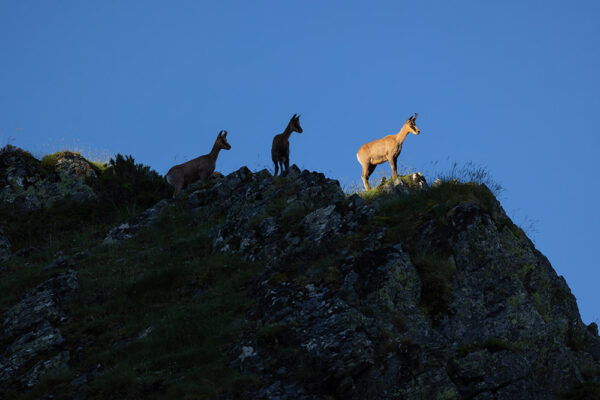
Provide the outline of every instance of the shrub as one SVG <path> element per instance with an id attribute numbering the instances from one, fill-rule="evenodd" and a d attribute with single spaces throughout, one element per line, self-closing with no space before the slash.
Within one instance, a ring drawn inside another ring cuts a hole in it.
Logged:
<path id="1" fill-rule="evenodd" d="M 150 207 L 159 200 L 168 196 L 168 187 L 165 181 L 157 172 L 142 164 L 136 164 L 132 156 L 124 156 L 118 153 L 115 158 L 111 158 L 107 167 L 101 174 L 99 178 L 96 182 L 91 182 L 91 184 L 100 195 L 102 200 L 110 203 L 117 207 L 138 206 L 144 208 Z"/>
<path id="2" fill-rule="evenodd" d="M 587 326 L 588 331 L 592 333 L 593 335 L 598 336 L 599 334 L 598 326 L 594 321 Z"/>

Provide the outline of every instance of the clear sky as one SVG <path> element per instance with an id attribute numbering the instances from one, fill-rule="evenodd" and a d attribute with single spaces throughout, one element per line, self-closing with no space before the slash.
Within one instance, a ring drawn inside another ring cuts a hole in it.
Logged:
<path id="1" fill-rule="evenodd" d="M 163 174 L 173 165 L 209 152 L 219 130 L 227 128 L 232 149 L 220 155 L 216 168 L 226 174 L 244 165 L 254 169 L 271 168 L 270 148 L 273 135 L 282 131 L 293 113 L 300 113 L 304 134 L 291 136 L 291 161 L 303 168 L 324 172 L 347 187 L 360 182 L 360 169 L 355 152 L 364 143 L 398 131 L 412 112 L 420 113 L 417 122 L 423 135 L 407 137 L 399 162 L 405 170 L 442 170 L 453 162 L 483 164 L 506 189 L 500 200 L 514 221 L 524 227 L 560 275 L 564 275 L 578 301 L 584 322 L 600 321 L 600 231 L 598 164 L 600 113 L 600 2 L 596 1 L 218 1 L 0 1 L 0 145 L 11 143 L 39 155 L 68 147 L 99 158 L 118 153 L 129 154 Z M 379 165 L 373 177 L 391 173 L 388 165 Z"/>

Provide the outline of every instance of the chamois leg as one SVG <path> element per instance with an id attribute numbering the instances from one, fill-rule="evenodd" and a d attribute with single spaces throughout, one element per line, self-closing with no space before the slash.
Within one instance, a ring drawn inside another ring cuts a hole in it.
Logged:
<path id="1" fill-rule="evenodd" d="M 277 176 L 279 169 L 278 162 L 274 160 L 273 160 L 275 167 L 274 171 L 274 175 L 272 176 Z"/>
<path id="2" fill-rule="evenodd" d="M 388 161 L 391 167 L 392 171 L 392 177 L 394 180 L 397 176 L 397 157 L 398 159 L 397 155 L 396 157 L 389 158 Z"/>
<path id="3" fill-rule="evenodd" d="M 363 165 L 362 180 L 366 191 L 370 190 L 371 188 L 368 181 L 376 166 L 377 165 L 366 164 L 368 165 Z"/>
<path id="4" fill-rule="evenodd" d="M 174 185 L 174 191 L 173 198 L 177 198 L 175 197 L 180 193 L 183 188 L 183 183 L 181 182 L 176 182 Z"/>
<path id="5" fill-rule="evenodd" d="M 177 174 L 175 173 L 171 175 L 167 175 L 166 179 L 169 184 L 174 188 L 173 198 L 175 198 L 180 192 L 183 188 L 184 184 L 184 179 Z"/>
<path id="6" fill-rule="evenodd" d="M 285 170 L 285 175 L 287 175 L 289 167 L 289 158 L 286 157 L 284 160 Z M 283 167 L 282 168 L 283 170 Z"/>

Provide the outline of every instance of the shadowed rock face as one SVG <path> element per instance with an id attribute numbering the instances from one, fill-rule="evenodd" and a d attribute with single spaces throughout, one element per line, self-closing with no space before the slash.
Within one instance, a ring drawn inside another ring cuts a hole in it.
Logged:
<path id="1" fill-rule="evenodd" d="M 331 196 L 336 183 L 305 172 L 294 172 L 275 189 L 268 176 L 239 170 L 208 190 L 194 192 L 189 196 L 193 205 L 208 204 L 209 197 L 229 208 L 224 224 L 214 229 L 214 251 L 240 252 L 245 258 L 266 260 L 268 267 L 252 289 L 259 302 L 249 313 L 250 324 L 230 351 L 234 368 L 259 376 L 264 385 L 245 398 L 310 398 L 395 399 L 448 398 L 483 399 L 548 399 L 583 381 L 582 372 L 596 368 L 600 359 L 598 340 L 581 321 L 574 298 L 562 277 L 557 276 L 546 258 L 515 228 L 497 202 L 490 210 L 472 201 L 460 202 L 448 210 L 442 221 L 424 214 L 420 230 L 416 231 L 411 252 L 406 251 L 401 240 L 389 244 L 384 230 L 369 221 L 378 213 L 378 200 L 370 207 L 355 197 Z M 442 311 L 428 310 L 422 295 L 430 283 L 419 269 L 418 258 L 422 253 L 443 255 L 441 262 L 452 267 L 449 296 Z M 285 203 L 280 210 L 255 221 L 268 203 L 296 184 L 312 193 L 304 197 L 303 190 L 291 190 L 293 200 Z M 382 192 L 396 197 L 406 190 L 428 190 L 426 184 L 410 188 L 405 183 L 387 182 Z M 297 219 L 285 218 L 287 207 L 310 203 Z M 359 228 L 371 224 L 369 232 L 360 232 L 358 250 L 349 238 L 356 238 Z M 334 276 L 324 276 L 323 269 L 335 270 Z"/>
<path id="2" fill-rule="evenodd" d="M 14 340 L 0 356 L 0 382 L 9 383 L 18 382 L 21 386 L 31 387 L 37 384 L 43 375 L 50 372 L 56 372 L 67 367 L 69 356 L 69 351 L 57 352 L 64 339 L 58 327 L 68 319 L 62 307 L 63 302 L 70 301 L 74 299 L 79 289 L 78 275 L 74 270 L 58 275 L 44 282 L 29 292 L 16 304 L 3 315 L 2 325 L 4 337 Z M 23 372 L 19 371 L 30 362 L 41 356 L 43 357 L 30 370 Z"/>
<path id="3" fill-rule="evenodd" d="M 252 399 L 551 399 L 587 380 L 597 381 L 600 362 L 600 340 L 580 320 L 576 302 L 566 283 L 523 233 L 511 223 L 499 203 L 472 196 L 457 200 L 444 197 L 436 205 L 420 195 L 446 189 L 439 185 L 429 188 L 421 174 L 408 175 L 379 186 L 381 197 L 367 202 L 357 195 L 345 196 L 336 180 L 292 166 L 287 176 L 275 178 L 266 170 L 253 173 L 245 167 L 226 176 L 215 176 L 207 182 L 190 185 L 177 200 L 163 200 L 131 220 L 112 228 L 103 243 L 125 242 L 156 221 L 164 211 L 189 213 L 202 222 L 204 216 L 217 216 L 218 223 L 210 227 L 206 252 L 238 254 L 245 261 L 265 264 L 264 270 L 245 289 L 253 301 L 239 325 L 239 335 L 226 347 L 229 367 L 253 378 L 254 384 L 237 398 Z M 70 367 L 75 349 L 70 347 L 58 328 L 67 317 L 61 304 L 77 295 L 77 274 L 72 271 L 55 276 L 29 292 L 2 316 L 4 335 L 10 339 L 0 358 L 0 381 L 27 387 L 35 385 L 45 373 Z M 409 221 L 398 217 L 411 205 L 401 199 L 425 203 Z M 73 383 L 82 388 L 95 373 L 82 373 Z M 61 258 L 48 266 L 48 271 L 70 264 Z M 152 327 L 140 335 L 153 335 Z"/>

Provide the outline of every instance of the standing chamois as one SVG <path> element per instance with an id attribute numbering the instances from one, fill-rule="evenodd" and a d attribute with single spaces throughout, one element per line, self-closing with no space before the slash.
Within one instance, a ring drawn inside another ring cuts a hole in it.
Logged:
<path id="1" fill-rule="evenodd" d="M 227 131 L 221 129 L 210 153 L 196 158 L 186 162 L 172 167 L 168 172 L 165 177 L 168 183 L 174 187 L 174 191 L 173 198 L 175 198 L 185 186 L 198 180 L 204 181 L 211 176 L 215 169 L 217 157 L 221 149 L 228 150 L 232 148 L 226 139 Z"/>
<path id="2" fill-rule="evenodd" d="M 289 166 L 289 138 L 292 132 L 302 133 L 303 131 L 300 125 L 299 119 L 300 115 L 294 114 L 283 133 L 276 135 L 273 139 L 271 153 L 275 168 L 274 176 L 277 176 L 279 169 L 279 164 L 281 164 L 281 174 L 284 174 L 284 165 L 286 174 Z"/>
<path id="3" fill-rule="evenodd" d="M 360 148 L 357 154 L 357 158 L 362 167 L 362 180 L 366 191 L 370 189 L 368 180 L 377 165 L 388 161 L 391 166 L 393 174 L 393 178 L 397 178 L 397 160 L 402 148 L 403 143 L 409 132 L 419 136 L 420 131 L 417 127 L 415 121 L 418 115 L 416 112 L 415 115 L 410 117 L 399 132 L 394 135 L 389 135 L 365 144 Z"/>

